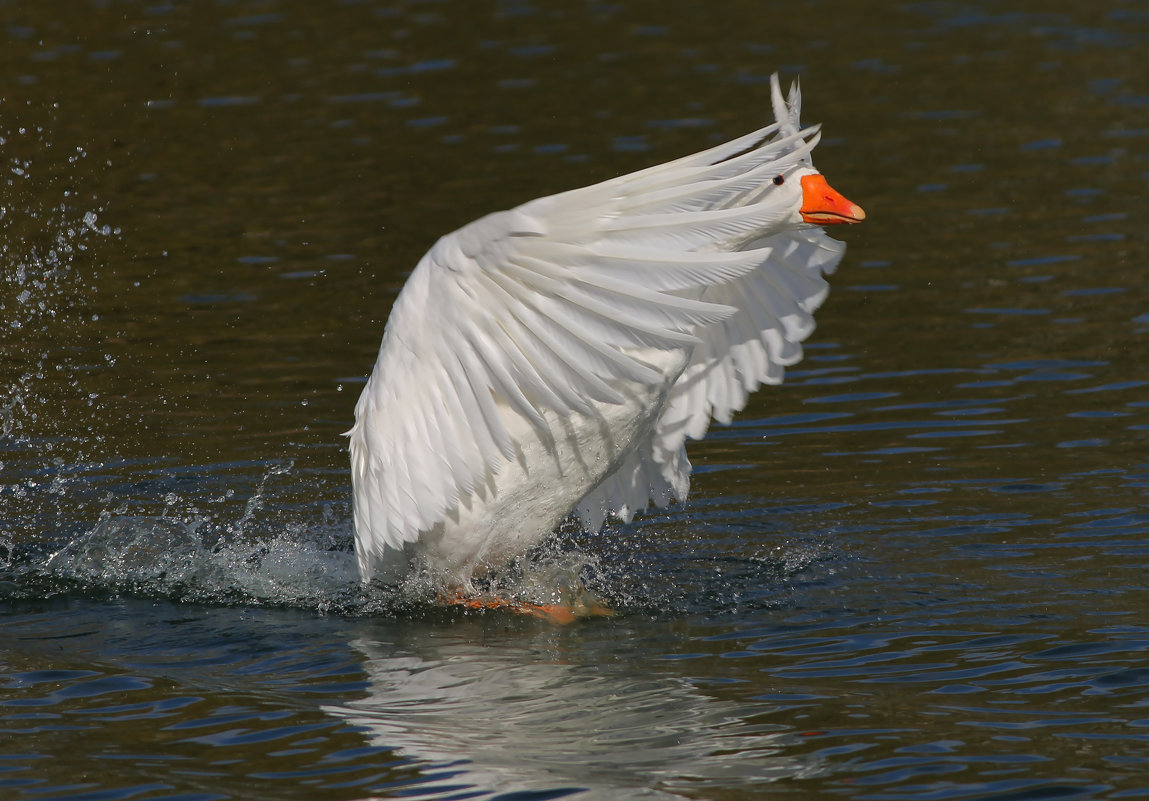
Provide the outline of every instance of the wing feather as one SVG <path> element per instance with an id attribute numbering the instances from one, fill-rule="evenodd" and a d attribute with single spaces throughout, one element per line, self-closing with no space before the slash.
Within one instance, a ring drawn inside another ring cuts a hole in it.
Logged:
<path id="1" fill-rule="evenodd" d="M 713 419 L 727 424 L 760 385 L 781 383 L 785 367 L 802 359 L 801 343 L 814 329 L 813 313 L 825 298 L 828 286 L 823 275 L 832 273 L 844 253 L 844 246 L 818 229 L 806 229 L 759 240 L 753 252 L 762 260 L 756 269 L 734 280 L 709 287 L 702 296 L 706 301 L 738 306 L 736 314 L 699 330 L 700 339 L 685 370 L 676 381 L 652 437 L 619 468 L 620 473 L 607 478 L 585 497 L 575 512 L 589 528 L 600 525 L 607 511 L 626 519 L 652 503 L 660 506 L 687 498 L 691 468 L 684 449 L 686 439 L 702 439 Z"/>

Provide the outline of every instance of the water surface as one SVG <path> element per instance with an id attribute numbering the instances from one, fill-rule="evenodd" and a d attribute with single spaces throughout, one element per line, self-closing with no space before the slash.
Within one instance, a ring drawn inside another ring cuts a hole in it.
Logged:
<path id="1" fill-rule="evenodd" d="M 0 3 L 0 156 L 0 797 L 27 800 L 602 798 L 1115 799 L 1149 796 L 1149 517 L 1147 239 L 1143 215 L 1149 173 L 1148 14 L 1139 2 L 849 4 L 744 2 L 675 7 L 662 3 L 378 2 Z M 540 559 L 575 566 L 619 614 L 565 629 L 499 615 L 461 615 L 359 587 L 351 554 L 345 431 L 391 304 L 412 265 L 437 237 L 486 212 L 674 158 L 762 125 L 771 72 L 802 80 L 805 119 L 825 124 L 815 163 L 869 218 L 841 235 L 850 245 L 803 361 L 690 452 L 696 468 L 691 502 L 591 536 L 563 530 Z"/>

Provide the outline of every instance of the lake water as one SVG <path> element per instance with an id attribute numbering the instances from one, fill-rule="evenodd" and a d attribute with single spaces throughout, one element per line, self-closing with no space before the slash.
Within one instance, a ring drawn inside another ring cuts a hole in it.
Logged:
<path id="1" fill-rule="evenodd" d="M 996 801 L 1149 797 L 1149 230 L 1149 8 L 1133 0 L 872 4 L 819 2 L 316 2 L 264 0 L 189 3 L 47 0 L 0 5 L 0 797 L 17 801 L 207 801 L 215 799 L 992 799 Z M 869 218 L 839 235 L 850 245 L 803 361 L 692 450 L 696 472 L 691 502 L 591 536 L 564 529 L 542 558 L 573 561 L 618 614 L 562 628 L 503 614 L 461 614 L 359 588 L 353 567 L 345 431 L 398 287 L 434 238 L 490 211 L 667 160 L 751 130 L 769 120 L 768 77 L 802 78 L 805 121 L 825 124 L 815 163 Z"/>

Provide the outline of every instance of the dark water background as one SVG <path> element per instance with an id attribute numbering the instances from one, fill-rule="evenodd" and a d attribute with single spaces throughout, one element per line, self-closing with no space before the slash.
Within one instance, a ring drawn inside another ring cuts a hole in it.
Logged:
<path id="1" fill-rule="evenodd" d="M 0 2 L 0 799 L 32 800 L 603 798 L 1110 799 L 1149 797 L 1149 294 L 1149 10 L 1143 2 L 518 2 L 95 2 Z M 680 156 L 760 126 L 768 117 L 768 77 L 774 70 L 803 81 L 806 121 L 825 123 L 816 164 L 870 219 L 840 234 L 850 245 L 802 364 L 691 452 L 697 469 L 691 503 L 591 538 L 568 532 L 559 545 L 580 549 L 619 616 L 564 628 L 497 615 L 455 615 L 362 592 L 354 579 L 343 438 L 397 288 L 433 239 L 486 212 Z"/>

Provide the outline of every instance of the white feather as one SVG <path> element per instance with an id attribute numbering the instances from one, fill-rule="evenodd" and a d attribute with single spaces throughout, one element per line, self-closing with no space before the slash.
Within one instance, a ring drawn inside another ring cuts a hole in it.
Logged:
<path id="1" fill-rule="evenodd" d="M 704 434 L 712 418 L 727 422 L 760 384 L 780 382 L 784 366 L 796 362 L 827 289 L 823 274 L 833 271 L 845 248 L 801 220 L 799 177 L 814 172 L 809 157 L 818 137 L 816 128 L 800 129 L 798 87 L 783 101 L 776 77 L 772 83 L 773 124 L 715 148 L 603 183 L 533 201 L 513 210 L 491 214 L 439 240 L 418 264 L 392 310 L 374 369 L 359 399 L 350 438 L 356 541 L 362 578 L 403 568 L 408 555 L 417 554 L 448 584 L 468 586 L 471 576 L 498 565 L 546 537 L 559 520 L 573 511 L 594 530 L 612 513 L 626 519 L 648 505 L 686 500 L 690 468 L 683 443 Z"/>

